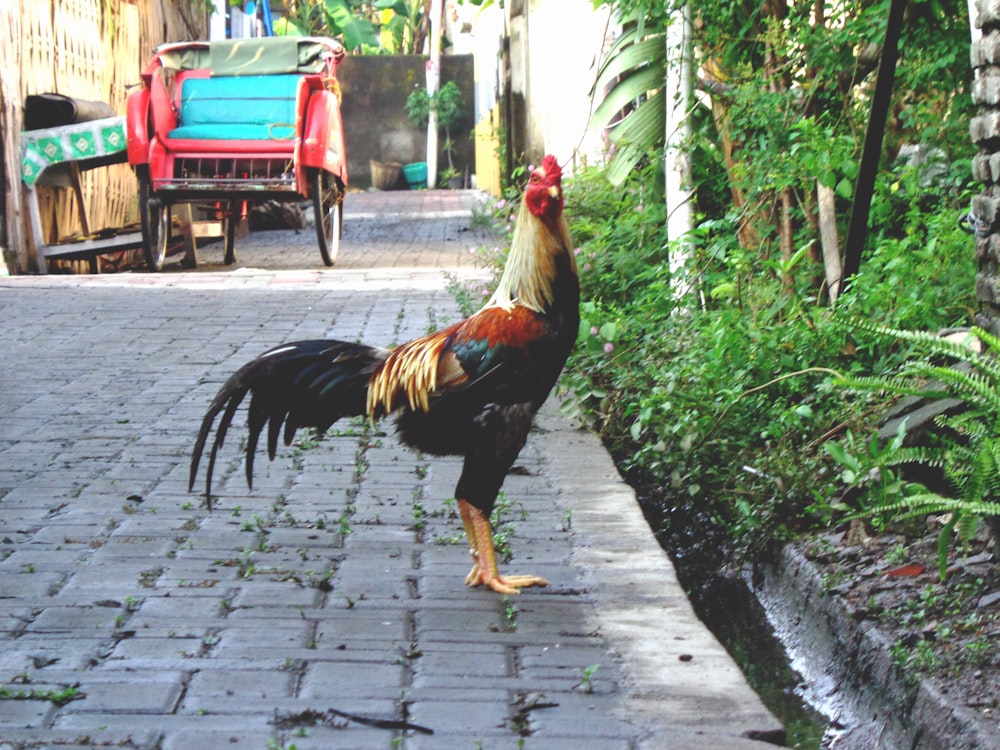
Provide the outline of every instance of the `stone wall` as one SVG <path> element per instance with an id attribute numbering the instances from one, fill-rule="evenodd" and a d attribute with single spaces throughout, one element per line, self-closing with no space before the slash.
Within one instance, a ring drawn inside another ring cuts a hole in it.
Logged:
<path id="1" fill-rule="evenodd" d="M 406 116 L 405 101 L 414 88 L 425 87 L 426 57 L 411 55 L 390 56 L 347 56 L 338 69 L 338 76 L 343 93 L 342 113 L 344 125 L 350 188 L 368 188 L 371 184 L 369 161 L 408 163 L 426 161 L 426 128 L 415 127 Z M 457 171 L 473 173 L 475 165 L 475 146 L 472 134 L 474 123 L 473 103 L 474 72 L 472 55 L 445 55 L 441 61 L 441 85 L 453 79 L 462 91 L 468 110 L 466 118 L 450 133 L 455 145 L 453 158 Z M 438 157 L 439 173 L 449 165 L 443 148 Z M 442 131 L 439 142 L 443 147 L 444 135 Z"/>
<path id="2" fill-rule="evenodd" d="M 975 77 L 972 91 L 973 99 L 979 110 L 970 123 L 970 136 L 978 151 L 973 161 L 973 176 L 984 184 L 982 192 L 973 199 L 972 211 L 976 226 L 975 250 L 979 265 L 976 281 L 976 292 L 979 308 L 976 317 L 976 324 L 996 335 L 1000 335 L 1000 226 L 1000 0 L 979 0 L 979 16 L 977 24 L 982 30 L 982 36 L 972 42 L 971 59 Z"/>

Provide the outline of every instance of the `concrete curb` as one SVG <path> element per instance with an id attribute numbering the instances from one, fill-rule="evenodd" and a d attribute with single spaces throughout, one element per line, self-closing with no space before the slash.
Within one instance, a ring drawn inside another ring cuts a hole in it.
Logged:
<path id="1" fill-rule="evenodd" d="M 669 737 L 672 748 L 726 748 L 761 747 L 754 739 L 782 743 L 785 732 L 780 724 L 761 702 L 723 647 L 699 620 L 678 581 L 671 562 L 660 547 L 641 512 L 632 489 L 623 482 L 606 450 L 594 434 L 571 426 L 550 399 L 539 416 L 552 481 L 560 490 L 560 501 L 571 513 L 576 536 L 572 558 L 593 585 L 601 629 L 623 659 L 626 678 L 626 711 L 649 727 L 650 747 L 663 747 L 662 738 Z"/>

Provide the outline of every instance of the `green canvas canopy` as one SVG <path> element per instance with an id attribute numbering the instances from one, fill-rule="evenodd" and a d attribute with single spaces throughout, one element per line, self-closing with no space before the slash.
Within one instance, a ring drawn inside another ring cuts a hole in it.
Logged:
<path id="1" fill-rule="evenodd" d="M 210 69 L 213 76 L 272 75 L 295 73 L 316 73 L 322 70 L 325 56 L 331 53 L 337 43 L 330 39 L 314 37 L 264 37 L 259 38 L 166 44 L 157 51 L 163 68 L 175 70 Z"/>

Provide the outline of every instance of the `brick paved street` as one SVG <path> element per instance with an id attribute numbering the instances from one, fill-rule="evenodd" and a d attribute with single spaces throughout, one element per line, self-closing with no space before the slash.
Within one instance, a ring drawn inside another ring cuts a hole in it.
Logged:
<path id="1" fill-rule="evenodd" d="M 397 446 L 388 423 L 341 422 L 322 440 L 301 439 L 271 463 L 259 456 L 253 492 L 247 490 L 241 457 L 243 416 L 238 417 L 217 467 L 217 500 L 211 513 L 200 495 L 186 492 L 189 455 L 200 418 L 221 382 L 242 363 L 283 340 L 332 336 L 384 344 L 404 341 L 460 317 L 447 281 L 480 276 L 469 249 L 488 241 L 468 220 L 475 193 L 420 192 L 348 195 L 340 260 L 332 270 L 322 266 L 313 230 L 257 232 L 237 242 L 237 265 L 222 266 L 220 244 L 199 248 L 200 269 L 81 277 L 0 278 L 0 748 L 310 748 L 503 749 L 762 748 L 748 738 L 780 732 L 722 648 L 695 619 L 670 567 L 596 437 L 577 430 L 550 403 L 504 488 L 504 528 L 513 557 L 504 570 L 544 575 L 553 585 L 508 598 L 463 586 L 470 562 L 452 496 L 461 461 L 426 458 Z"/>

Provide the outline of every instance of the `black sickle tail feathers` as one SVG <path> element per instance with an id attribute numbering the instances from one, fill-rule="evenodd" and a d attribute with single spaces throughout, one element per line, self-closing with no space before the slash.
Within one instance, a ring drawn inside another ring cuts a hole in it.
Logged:
<path id="1" fill-rule="evenodd" d="M 310 426 L 322 433 L 341 417 L 364 415 L 369 381 L 388 355 L 387 350 L 349 342 L 322 340 L 311 340 L 286 344 L 270 350 L 243 366 L 227 380 L 211 403 L 202 421 L 192 454 L 189 478 L 189 492 L 194 487 L 201 458 L 214 424 L 218 420 L 208 459 L 205 490 L 208 507 L 211 508 L 211 484 L 217 456 L 238 408 L 250 392 L 247 421 L 246 475 L 248 486 L 252 488 L 253 463 L 260 436 L 267 426 L 267 443 L 269 459 L 275 458 L 280 435 L 286 445 L 290 444 L 297 429 Z"/>

